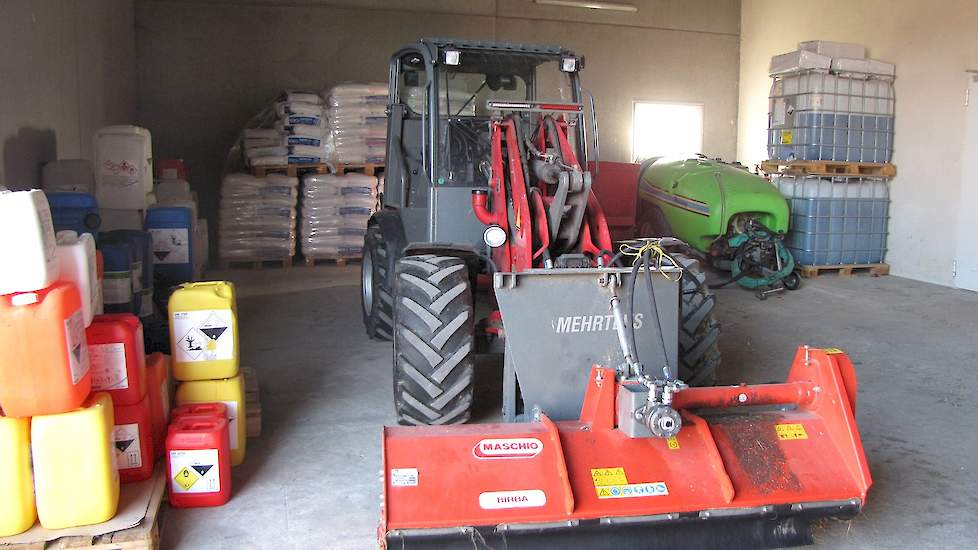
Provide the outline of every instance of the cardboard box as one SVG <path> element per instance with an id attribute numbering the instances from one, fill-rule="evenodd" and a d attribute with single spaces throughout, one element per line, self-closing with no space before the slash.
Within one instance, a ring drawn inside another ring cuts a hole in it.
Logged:
<path id="1" fill-rule="evenodd" d="M 866 48 L 862 45 L 852 43 L 836 42 L 819 40 L 799 42 L 799 50 L 813 52 L 833 58 L 862 59 L 866 58 Z"/>
<path id="2" fill-rule="evenodd" d="M 801 50 L 794 51 L 782 54 L 772 57 L 769 68 L 769 75 L 787 74 L 804 70 L 817 69 L 827 70 L 830 69 L 832 60 L 830 57 L 809 51 Z"/>

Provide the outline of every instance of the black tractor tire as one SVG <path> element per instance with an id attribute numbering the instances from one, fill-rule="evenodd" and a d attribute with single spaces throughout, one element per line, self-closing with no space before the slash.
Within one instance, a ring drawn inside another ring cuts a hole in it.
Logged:
<path id="1" fill-rule="evenodd" d="M 436 425 L 465 423 L 470 418 L 473 399 L 474 309 L 469 274 L 465 261 L 456 257 L 426 254 L 399 258 L 396 264 L 394 287 L 394 392 L 397 421 L 403 425 Z"/>
<path id="2" fill-rule="evenodd" d="M 368 336 L 376 340 L 390 341 L 393 337 L 393 290 L 390 277 L 387 247 L 377 227 L 369 227 L 365 236 L 361 267 L 361 299 L 364 325 Z"/>
<path id="3" fill-rule="evenodd" d="M 654 203 L 646 201 L 640 201 L 639 206 L 641 210 L 638 219 L 638 233 L 633 237 L 642 238 L 669 237 L 674 236 L 671 226 L 661 209 L 661 207 Z"/>
<path id="4" fill-rule="evenodd" d="M 698 260 L 690 256 L 674 253 L 670 255 L 683 265 L 683 275 L 681 279 L 679 343 L 679 378 L 691 386 L 706 386 L 715 385 L 721 358 L 718 346 L 721 327 L 714 317 L 715 296 L 709 288 L 706 279 L 706 273 L 700 268 Z"/>

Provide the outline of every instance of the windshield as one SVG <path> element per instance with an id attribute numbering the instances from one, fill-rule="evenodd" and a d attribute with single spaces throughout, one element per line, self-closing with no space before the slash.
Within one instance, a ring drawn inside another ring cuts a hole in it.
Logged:
<path id="1" fill-rule="evenodd" d="M 490 115 L 486 107 L 487 101 L 574 101 L 572 83 L 569 74 L 559 70 L 559 56 L 541 54 L 486 52 L 463 50 L 461 54 L 461 64 L 453 66 L 440 63 L 436 68 L 439 91 L 439 113 L 441 117 L 486 117 Z M 405 63 L 401 77 L 402 99 L 414 112 L 421 113 L 423 109 L 426 76 L 421 67 Z"/>

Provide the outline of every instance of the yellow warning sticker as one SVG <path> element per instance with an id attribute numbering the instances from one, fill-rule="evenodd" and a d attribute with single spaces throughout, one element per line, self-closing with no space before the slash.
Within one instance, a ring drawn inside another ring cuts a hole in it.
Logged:
<path id="1" fill-rule="evenodd" d="M 680 449 L 680 445 L 678 441 L 677 437 L 673 436 L 666 439 L 667 446 L 671 450 L 676 450 Z"/>
<path id="2" fill-rule="evenodd" d="M 782 130 L 781 135 L 781 144 L 792 144 L 793 140 L 793 132 L 789 130 Z"/>
<path id="3" fill-rule="evenodd" d="M 807 433 L 803 425 L 795 423 L 797 424 L 779 424 L 775 426 L 777 434 L 780 440 L 791 440 L 808 439 Z"/>
<path id="4" fill-rule="evenodd" d="M 827 354 L 841 354 L 845 353 L 844 351 L 838 348 L 823 348 L 823 352 Z"/>
<path id="5" fill-rule="evenodd" d="M 184 467 L 173 478 L 176 483 L 185 490 L 189 490 L 199 480 L 201 476 L 196 473 L 192 468 Z"/>
<path id="6" fill-rule="evenodd" d="M 595 488 L 599 487 L 617 485 L 625 485 L 629 483 L 622 467 L 616 468 L 591 468 L 591 474 Z"/>

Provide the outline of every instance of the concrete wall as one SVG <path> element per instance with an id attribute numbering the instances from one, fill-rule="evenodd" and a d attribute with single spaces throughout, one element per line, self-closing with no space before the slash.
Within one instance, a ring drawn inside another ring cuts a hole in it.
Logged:
<path id="1" fill-rule="evenodd" d="M 946 285 L 953 284 L 952 270 L 955 253 L 957 215 L 974 215 L 975 205 L 958 204 L 962 161 L 975 162 L 961 157 L 966 69 L 978 69 L 978 4 L 972 0 L 944 0 L 923 4 L 915 0 L 822 0 L 818 3 L 792 0 L 752 0 L 743 4 L 741 22 L 739 125 L 738 158 L 752 164 L 766 158 L 765 133 L 770 82 L 767 71 L 770 56 L 795 49 L 798 41 L 820 39 L 865 43 L 871 56 L 897 64 L 894 159 L 899 174 L 890 187 L 892 197 L 888 261 L 894 274 Z"/>
<path id="2" fill-rule="evenodd" d="M 402 45 L 424 36 L 444 36 L 562 44 L 587 57 L 583 80 L 597 98 L 602 127 L 602 157 L 607 160 L 628 160 L 631 150 L 631 112 L 633 100 L 667 100 L 705 103 L 705 153 L 732 158 L 736 146 L 739 0 L 630 0 L 640 8 L 638 13 L 628 14 L 536 5 L 530 0 L 310 0 L 301 2 L 140 0 L 137 4 L 137 44 L 139 75 L 139 122 L 153 131 L 156 158 L 181 157 L 187 162 L 205 214 L 213 217 L 218 201 L 216 189 L 227 150 L 246 121 L 286 87 L 319 89 L 346 80 L 386 80 L 389 55 Z"/>
<path id="3" fill-rule="evenodd" d="M 105 125 L 133 123 L 135 114 L 135 69 L 134 8 L 132 0 L 1 0 L 0 5 L 0 80 L 0 184 L 17 190 L 40 186 L 40 165 L 59 158 L 92 158 L 92 136 L 97 129 Z"/>

